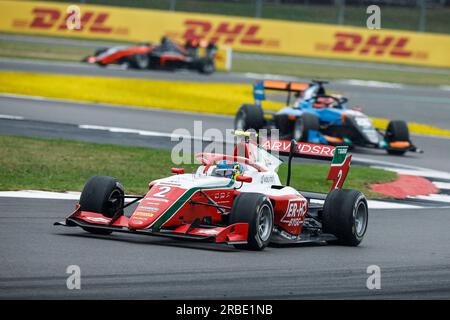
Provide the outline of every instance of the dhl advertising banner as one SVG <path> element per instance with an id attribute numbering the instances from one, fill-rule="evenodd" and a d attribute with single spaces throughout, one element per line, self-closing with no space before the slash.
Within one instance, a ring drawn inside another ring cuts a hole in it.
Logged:
<path id="1" fill-rule="evenodd" d="M 194 39 L 205 39 L 217 42 L 219 46 L 227 45 L 238 51 L 269 53 L 341 59 L 446 67 L 450 67 L 450 36 L 444 35 L 386 30 L 370 30 L 362 28 L 320 24 L 287 22 L 282 21 L 163 11 L 91 5 L 80 5 L 80 30 L 68 30 L 66 23 L 68 16 L 68 4 L 45 2 L 13 1 L 0 1 L 0 31 L 7 32 L 36 34 L 72 37 L 134 41 L 157 41 L 165 34 L 179 40 Z"/>

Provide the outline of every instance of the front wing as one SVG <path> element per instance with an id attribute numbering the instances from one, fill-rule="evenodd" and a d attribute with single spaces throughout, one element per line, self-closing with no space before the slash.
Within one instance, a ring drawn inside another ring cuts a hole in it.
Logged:
<path id="1" fill-rule="evenodd" d="M 115 232 L 128 233 L 153 236 L 176 238 L 183 240 L 187 240 L 208 242 L 232 244 L 243 244 L 247 243 L 248 235 L 248 223 L 237 223 L 227 226 L 218 226 L 202 225 L 195 221 L 190 224 L 183 224 L 173 229 L 130 229 L 128 226 L 128 217 L 122 216 L 115 221 L 100 214 L 91 212 L 77 210 L 62 222 L 55 222 L 54 225 L 60 226 L 88 228 L 92 230 L 107 230 Z"/>

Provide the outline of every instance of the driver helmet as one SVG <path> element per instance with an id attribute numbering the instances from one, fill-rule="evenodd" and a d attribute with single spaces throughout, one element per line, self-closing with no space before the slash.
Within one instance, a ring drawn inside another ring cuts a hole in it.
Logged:
<path id="1" fill-rule="evenodd" d="M 216 167 L 213 172 L 213 176 L 223 177 L 231 179 L 236 179 L 236 177 L 243 174 L 245 170 L 245 166 L 238 162 L 234 162 L 225 160 L 221 160 L 221 161 L 217 163 Z"/>

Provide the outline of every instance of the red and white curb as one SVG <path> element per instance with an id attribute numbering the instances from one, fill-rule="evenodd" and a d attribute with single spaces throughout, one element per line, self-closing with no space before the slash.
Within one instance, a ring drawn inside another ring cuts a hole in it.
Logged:
<path id="1" fill-rule="evenodd" d="M 420 201 L 424 203 L 435 204 L 439 204 L 442 206 L 450 206 L 450 174 L 446 172 L 434 170 L 430 170 L 421 168 L 399 168 L 383 166 L 370 166 L 373 167 L 395 172 L 399 174 L 399 179 L 393 182 L 384 184 L 378 184 L 372 185 L 372 190 L 395 198 L 396 199 L 400 199 L 416 201 Z"/>

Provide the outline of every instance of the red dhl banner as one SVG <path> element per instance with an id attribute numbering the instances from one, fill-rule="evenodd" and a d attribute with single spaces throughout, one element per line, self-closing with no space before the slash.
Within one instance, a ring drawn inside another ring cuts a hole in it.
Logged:
<path id="1" fill-rule="evenodd" d="M 68 4 L 45 2 L 13 1 L 0 1 L 0 10 L 2 17 L 0 24 L 0 31 L 9 32 L 52 35 L 57 36 L 134 41 L 157 41 L 165 34 L 181 40 L 192 39 L 205 39 L 229 46 L 238 51 L 269 53 L 340 59 L 446 67 L 450 67 L 450 36 L 444 35 L 386 30 L 370 30 L 362 28 L 331 25 L 245 18 L 152 10 L 124 8 L 92 5 L 80 5 L 80 30 L 69 30 L 66 25 Z"/>

